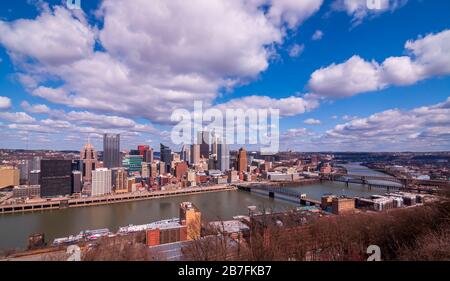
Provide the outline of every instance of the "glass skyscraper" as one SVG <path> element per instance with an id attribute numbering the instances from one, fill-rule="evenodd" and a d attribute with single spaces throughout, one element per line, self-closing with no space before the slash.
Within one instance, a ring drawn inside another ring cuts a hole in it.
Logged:
<path id="1" fill-rule="evenodd" d="M 120 146 L 120 134 L 104 134 L 103 143 L 103 150 L 104 148 L 103 157 L 104 167 L 107 168 L 114 168 L 121 167 Z"/>

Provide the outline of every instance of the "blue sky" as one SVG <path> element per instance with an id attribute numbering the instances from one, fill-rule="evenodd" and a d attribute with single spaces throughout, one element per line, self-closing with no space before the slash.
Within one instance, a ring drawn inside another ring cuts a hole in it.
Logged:
<path id="1" fill-rule="evenodd" d="M 81 0 L 82 10 L 67 10 L 64 1 L 23 0 L 0 2 L 0 125 L 4 133 L 0 141 L 1 148 L 34 148 L 79 149 L 90 134 L 95 146 L 101 147 L 99 132 L 121 132 L 125 149 L 146 142 L 156 148 L 160 142 L 170 143 L 170 113 L 178 107 L 191 109 L 194 100 L 202 100 L 210 107 L 226 108 L 231 107 L 272 106 L 281 109 L 281 148 L 303 151 L 439 151 L 450 149 L 450 30 L 450 2 L 435 0 L 381 0 L 381 10 L 369 10 L 364 0 L 237 0 L 231 3 L 195 1 L 190 5 L 183 1 L 117 1 Z"/>

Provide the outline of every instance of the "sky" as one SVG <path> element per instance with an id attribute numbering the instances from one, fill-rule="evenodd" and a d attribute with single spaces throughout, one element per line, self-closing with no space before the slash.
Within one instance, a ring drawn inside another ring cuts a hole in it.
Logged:
<path id="1" fill-rule="evenodd" d="M 180 108 L 192 110 L 195 100 L 203 102 L 205 108 L 225 109 L 230 108 L 275 108 L 280 110 L 280 150 L 314 151 L 450 151 L 450 1 L 432 0 L 374 0 L 364 0 L 142 0 L 81 0 L 81 9 L 69 9 L 65 0 L 18 0 L 0 2 L 0 148 L 78 150 L 90 139 L 97 149 L 102 150 L 101 133 L 121 133 L 122 149 L 132 149 L 139 144 L 147 144 L 158 150 L 160 141 L 171 146 L 170 133 L 174 124 L 170 118 L 173 111 Z"/>

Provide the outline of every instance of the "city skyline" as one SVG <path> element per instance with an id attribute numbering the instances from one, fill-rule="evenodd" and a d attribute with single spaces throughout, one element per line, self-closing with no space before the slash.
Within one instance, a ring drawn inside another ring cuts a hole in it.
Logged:
<path id="1" fill-rule="evenodd" d="M 68 10 L 60 0 L 37 1 L 0 2 L 0 128 L 3 133 L 0 148 L 80 150 L 89 138 L 96 149 L 102 148 L 103 134 L 120 134 L 122 149 L 146 144 L 156 149 L 161 142 L 177 153 L 181 148 L 170 143 L 171 113 L 176 108 L 192 109 L 195 100 L 202 100 L 207 108 L 280 108 L 280 151 L 450 151 L 450 19 L 448 15 L 450 4 L 446 1 L 384 0 L 381 10 L 370 10 L 364 1 L 324 0 L 304 0 L 294 4 L 275 0 L 198 2 L 192 10 L 185 1 L 142 1 L 138 10 L 128 1 L 81 1 L 82 10 Z M 142 22 L 138 21 L 141 14 L 150 15 Z M 247 150 L 257 150 L 252 145 L 246 145 Z M 229 146 L 235 151 L 243 145 Z"/>

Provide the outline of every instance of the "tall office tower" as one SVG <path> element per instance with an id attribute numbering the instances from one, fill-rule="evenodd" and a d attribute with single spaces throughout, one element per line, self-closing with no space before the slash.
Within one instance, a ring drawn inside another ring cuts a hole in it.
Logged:
<path id="1" fill-rule="evenodd" d="M 29 160 L 22 160 L 18 165 L 18 166 L 20 173 L 20 184 L 28 184 L 29 180 L 29 176 L 31 164 L 31 161 Z"/>
<path id="2" fill-rule="evenodd" d="M 30 172 L 31 170 L 35 170 L 36 171 L 41 169 L 40 163 L 41 164 L 42 157 L 38 156 L 34 156 L 31 162 Z"/>
<path id="3" fill-rule="evenodd" d="M 247 153 L 245 149 L 246 148 L 241 148 L 240 150 L 239 148 L 237 163 L 238 167 L 237 171 L 240 172 L 245 172 L 247 169 Z"/>
<path id="4" fill-rule="evenodd" d="M 165 170 L 170 172 L 172 157 L 172 152 L 170 148 L 162 144 L 160 144 L 160 153 L 161 161 L 165 163 Z"/>
<path id="5" fill-rule="evenodd" d="M 111 194 L 112 188 L 112 174 L 110 169 L 104 168 L 103 168 L 92 171 L 92 187 L 91 196 L 99 196 L 109 194 Z"/>
<path id="6" fill-rule="evenodd" d="M 220 141 L 219 137 L 215 136 L 213 136 L 212 139 L 212 154 L 216 155 L 217 157 L 218 153 L 218 145 Z"/>
<path id="7" fill-rule="evenodd" d="M 142 167 L 143 157 L 140 155 L 126 155 L 123 160 L 122 162 L 122 166 L 128 169 L 129 173 L 133 173 L 137 172 L 141 173 Z"/>
<path id="8" fill-rule="evenodd" d="M 210 133 L 206 131 L 202 131 L 204 132 L 198 132 L 197 139 L 197 144 L 201 145 L 200 146 L 200 157 L 205 159 L 209 159 L 210 147 Z"/>
<path id="9" fill-rule="evenodd" d="M 121 163 L 120 144 L 120 134 L 104 134 L 103 141 L 103 157 L 104 167 L 107 168 L 114 168 L 121 167 Z"/>
<path id="10" fill-rule="evenodd" d="M 153 149 L 148 145 L 139 145 L 138 147 L 139 155 L 143 156 L 143 161 L 149 163 L 153 162 Z"/>
<path id="11" fill-rule="evenodd" d="M 152 178 L 156 178 L 158 175 L 158 167 L 157 162 L 152 162 L 150 165 L 150 177 Z"/>
<path id="12" fill-rule="evenodd" d="M 91 182 L 92 175 L 92 171 L 96 169 L 97 161 L 97 154 L 92 145 L 93 144 L 87 143 L 89 144 L 86 144 L 83 150 L 81 150 L 80 154 L 80 158 L 83 162 L 83 181 L 86 182 Z M 72 163 L 71 161 L 71 165 L 72 167 Z"/>
<path id="13" fill-rule="evenodd" d="M 32 170 L 34 171 L 30 171 L 29 182 L 30 185 L 40 185 L 40 171 L 38 170 Z"/>
<path id="14" fill-rule="evenodd" d="M 198 144 L 193 144 L 191 145 L 190 158 L 191 156 L 190 163 L 192 165 L 198 165 L 200 162 L 200 145 Z"/>
<path id="15" fill-rule="evenodd" d="M 225 172 L 230 169 L 230 153 L 228 144 L 224 144 L 220 143 L 218 144 L 217 145 L 217 157 L 218 169 L 219 169 L 223 172 Z"/>
<path id="16" fill-rule="evenodd" d="M 112 183 L 113 191 L 116 193 L 127 193 L 128 191 L 128 172 L 123 168 L 113 168 L 112 171 Z"/>
<path id="17" fill-rule="evenodd" d="M 72 193 L 81 193 L 82 191 L 82 179 L 81 172 L 79 171 L 73 171 L 72 174 Z"/>
<path id="18" fill-rule="evenodd" d="M 142 162 L 141 165 L 141 174 L 142 178 L 149 178 L 150 176 L 150 163 L 144 162 Z"/>
<path id="19" fill-rule="evenodd" d="M 41 162 L 40 185 L 41 183 L 41 197 L 54 197 L 59 196 L 70 195 L 72 190 L 72 160 L 42 160 Z"/>
<path id="20" fill-rule="evenodd" d="M 159 163 L 159 175 L 162 175 L 166 173 L 166 168 L 167 168 L 165 163 L 161 161 Z"/>
<path id="21" fill-rule="evenodd" d="M 180 153 L 181 157 L 181 160 L 190 163 L 191 161 L 191 156 L 190 158 L 191 152 L 191 150 L 189 145 L 183 145 Z"/>

